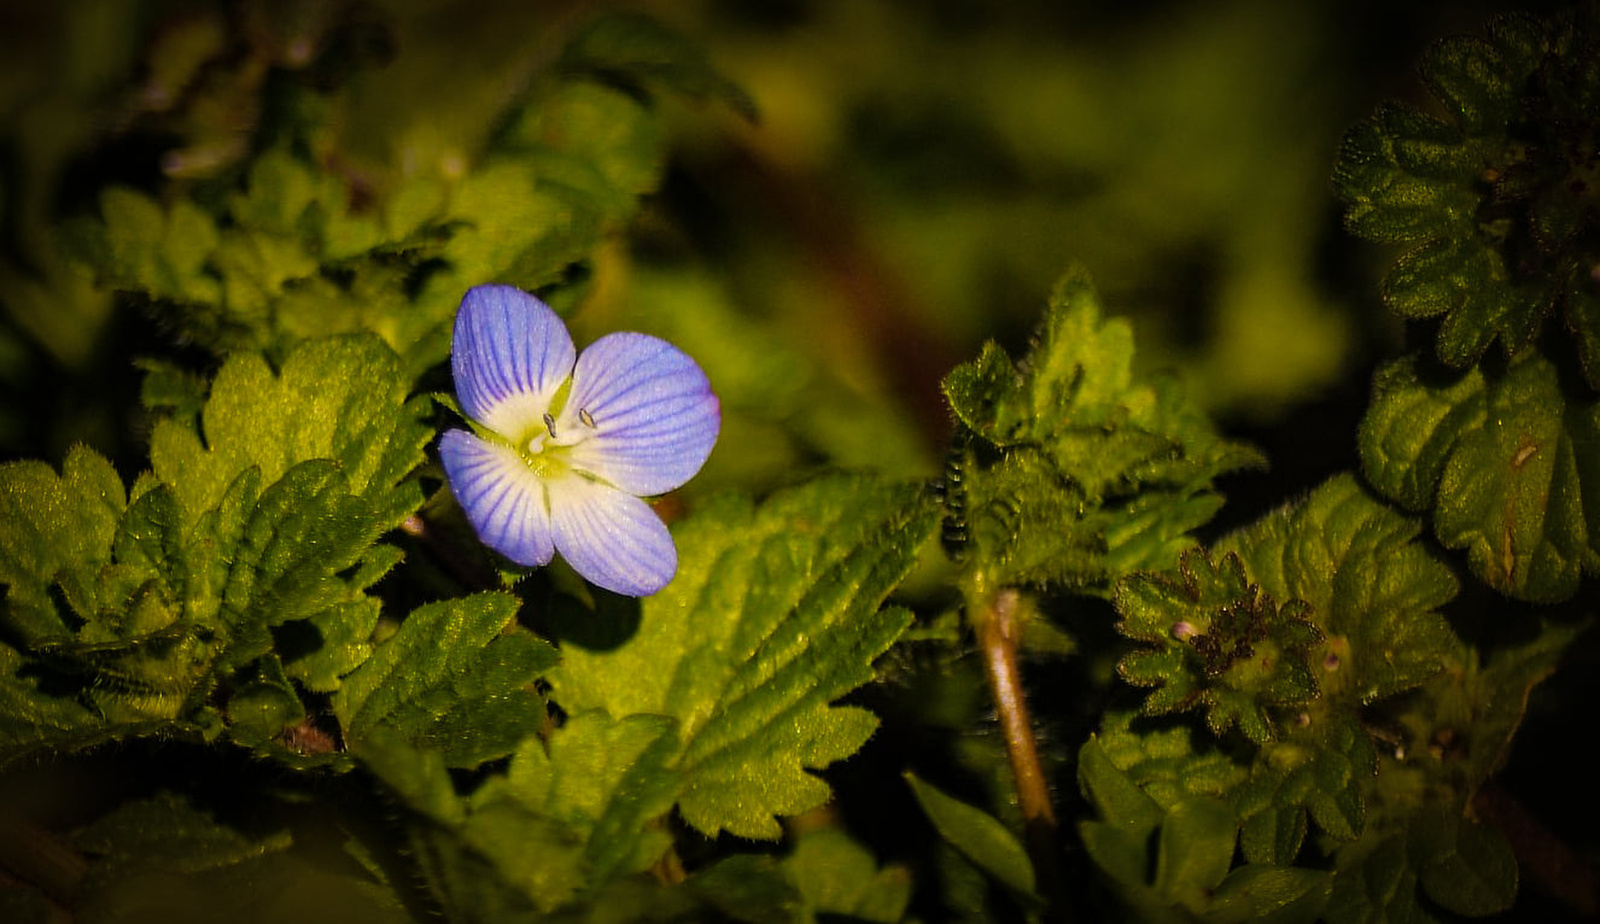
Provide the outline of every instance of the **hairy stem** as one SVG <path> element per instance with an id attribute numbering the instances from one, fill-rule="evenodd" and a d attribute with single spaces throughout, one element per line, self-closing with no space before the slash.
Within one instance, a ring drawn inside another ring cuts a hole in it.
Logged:
<path id="1" fill-rule="evenodd" d="M 1051 920 L 1064 921 L 1069 917 L 1060 871 L 1057 825 L 1045 774 L 1040 760 L 1018 666 L 1017 653 L 1022 627 L 1018 612 L 1022 597 L 1015 589 L 1003 588 L 991 594 L 977 594 L 970 612 L 1007 751 L 1025 824 L 1026 843 L 1040 891 L 1049 903 Z"/>

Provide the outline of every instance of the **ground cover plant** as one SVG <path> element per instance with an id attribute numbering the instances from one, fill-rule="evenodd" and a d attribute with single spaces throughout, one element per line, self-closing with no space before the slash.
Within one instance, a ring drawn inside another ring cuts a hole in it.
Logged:
<path id="1" fill-rule="evenodd" d="M 1600 5 L 1423 14 L 1238 0 L 1197 11 L 942 3 L 640 4 L 85 2 L 5 13 L 0 111 L 0 453 L 0 919 L 8 921 L 1333 921 L 1562 920 L 1596 914 L 1596 807 L 1582 745 L 1595 695 L 1594 581 L 1600 568 Z M 1326 80 L 1338 51 L 1416 63 L 1385 84 Z"/>

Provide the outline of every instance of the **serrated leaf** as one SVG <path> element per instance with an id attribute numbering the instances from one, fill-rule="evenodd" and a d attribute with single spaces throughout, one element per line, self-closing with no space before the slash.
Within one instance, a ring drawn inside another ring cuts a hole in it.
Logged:
<path id="1" fill-rule="evenodd" d="M 664 591 L 644 600 L 636 634 L 605 650 L 563 643 L 563 664 L 551 674 L 554 699 L 570 712 L 599 708 L 616 717 L 651 713 L 678 718 L 684 788 L 678 805 L 686 821 L 701 830 L 771 840 L 781 832 L 773 816 L 799 813 L 828 799 L 828 787 L 806 771 L 854 754 L 876 726 L 876 718 L 858 707 L 831 707 L 828 703 L 872 678 L 871 664 L 907 626 L 909 614 L 878 605 L 906 574 L 936 524 L 936 512 L 920 488 L 864 477 L 835 477 L 778 493 L 757 508 L 734 497 L 707 506 L 678 528 L 679 572 Z"/>
<path id="2" fill-rule="evenodd" d="M 60 476 L 46 463 L 29 461 L 0 464 L 0 538 L 0 583 L 6 590 L 4 617 L 10 631 L 28 643 L 67 635 L 69 614 L 59 612 L 50 595 L 58 573 L 70 566 L 92 567 L 106 562 L 127 502 L 123 482 L 106 459 L 86 447 L 76 446 L 67 453 Z"/>
<path id="3" fill-rule="evenodd" d="M 298 463 L 320 458 L 336 462 L 352 493 L 369 497 L 391 527 L 420 504 L 420 490 L 399 481 L 422 461 L 422 447 L 430 434 L 418 419 L 425 405 L 406 401 L 409 385 L 396 356 L 374 336 L 352 335 L 309 341 L 290 353 L 276 374 L 261 356 L 238 353 L 225 362 L 212 385 L 198 428 L 176 419 L 160 420 L 152 434 L 151 459 L 156 475 L 177 490 L 186 523 L 192 525 L 202 513 L 217 507 L 229 486 L 246 468 L 257 467 L 268 486 Z"/>
<path id="4" fill-rule="evenodd" d="M 1150 714 L 1204 707 L 1208 725 L 1217 735 L 1235 726 L 1252 741 L 1260 745 L 1276 737 L 1275 709 L 1316 699 L 1321 693 L 1307 656 L 1324 638 L 1309 618 L 1311 608 L 1301 599 L 1289 599 L 1281 605 L 1247 578 L 1239 558 L 1231 553 L 1214 562 L 1204 550 L 1191 550 L 1182 556 L 1179 577 L 1139 574 L 1119 582 L 1115 594 L 1121 633 L 1149 645 L 1129 653 L 1118 664 L 1118 673 L 1131 684 L 1160 688 L 1147 699 L 1145 709 Z"/>
<path id="5" fill-rule="evenodd" d="M 488 921 L 517 920 L 536 911 L 545 914 L 573 903 L 581 893 L 603 903 L 607 894 L 661 858 L 672 842 L 659 820 L 669 811 L 682 778 L 668 765 L 678 751 L 673 719 L 642 714 L 616 719 L 596 710 L 574 715 L 545 741 L 533 734 L 522 738 L 505 774 L 489 776 L 468 798 L 457 795 L 440 751 L 412 747 L 386 728 L 354 743 L 356 755 L 424 819 L 413 823 L 412 834 L 422 869 L 435 893 L 453 918 Z M 655 896 L 674 906 L 669 896 Z"/>
<path id="6" fill-rule="evenodd" d="M 88 922 L 143 920 L 170 922 L 207 921 L 222 917 L 245 924 L 314 919 L 331 914 L 351 924 L 386 924 L 408 920 L 401 902 L 392 889 L 363 875 L 352 875 L 321 857 L 293 851 L 288 830 L 249 834 L 222 823 L 173 794 L 160 793 L 153 797 L 129 802 L 93 823 L 74 838 L 75 845 L 93 860 L 73 900 L 73 919 Z"/>
<path id="7" fill-rule="evenodd" d="M 344 679 L 333 700 L 333 708 L 351 744 L 382 733 L 440 752 L 449 766 L 468 767 L 511 753 L 524 739 L 536 734 L 545 720 L 544 700 L 530 688 L 535 678 L 554 664 L 557 656 L 551 646 L 513 624 L 520 603 L 504 594 L 480 594 L 418 607 L 363 665 Z"/>
<path id="8" fill-rule="evenodd" d="M 982 569 L 995 584 L 1060 582 L 1103 590 L 1119 575 L 1138 568 L 1169 567 L 1173 557 L 1193 543 L 1186 534 L 1214 514 L 1220 503 L 1210 484 L 1217 475 L 1262 461 L 1252 449 L 1221 439 L 1207 420 L 1172 382 L 1158 378 L 1140 382 L 1134 378 L 1132 329 L 1124 320 L 1101 320 L 1098 301 L 1085 273 L 1074 269 L 1058 284 L 1033 349 L 1015 365 L 996 344 L 987 344 L 977 360 L 954 369 L 942 383 L 945 395 L 963 428 L 947 477 L 948 532 L 969 547 L 969 568 Z"/>
<path id="9" fill-rule="evenodd" d="M 1351 475 L 1338 475 L 1318 487 L 1309 497 L 1217 542 L 1217 552 L 1234 551 L 1266 592 L 1307 602 L 1308 616 L 1327 636 L 1315 666 L 1316 681 L 1330 699 L 1368 703 L 1418 685 L 1441 669 L 1444 659 L 1458 652 L 1461 644 L 1437 610 L 1452 598 L 1458 588 L 1453 575 L 1417 538 L 1421 525 L 1378 502 Z"/>
<path id="10" fill-rule="evenodd" d="M 1579 10 L 1553 16 L 1547 23 L 1516 14 L 1496 20 L 1484 38 L 1458 37 L 1438 41 L 1422 59 L 1420 76 L 1444 110 L 1442 119 L 1390 102 L 1346 135 L 1334 170 L 1334 186 L 1346 205 L 1346 225 L 1355 234 L 1375 240 L 1414 244 L 1395 263 L 1384 281 L 1384 300 L 1399 314 L 1409 317 L 1445 316 L 1436 336 L 1438 357 L 1458 369 L 1475 364 L 1497 338 L 1509 357 L 1533 342 L 1545 320 L 1560 311 L 1581 345 L 1595 342 L 1598 333 L 1584 302 L 1593 297 L 1593 232 L 1600 220 L 1585 190 L 1593 188 L 1586 157 L 1597 114 L 1588 64 L 1600 49 L 1600 33 L 1593 16 Z M 1600 387 L 1600 368 L 1587 345 L 1579 347 L 1590 388 Z"/>
<path id="11" fill-rule="evenodd" d="M 957 800 L 907 771 L 904 776 L 919 804 L 940 835 L 980 869 L 1026 900 L 1034 898 L 1035 876 L 1032 862 L 1019 840 L 995 818 L 979 808 Z"/>
<path id="12" fill-rule="evenodd" d="M 1516 358 L 1502 374 L 1474 369 L 1454 381 L 1423 378 L 1413 360 L 1401 360 L 1383 369 L 1376 379 L 1372 404 L 1360 431 L 1363 466 L 1377 488 L 1415 509 L 1431 508 L 1435 532 L 1447 547 L 1467 550 L 1469 564 L 1478 578 L 1511 597 L 1538 602 L 1562 601 L 1576 593 L 1582 575 L 1600 569 L 1593 519 L 1600 508 L 1600 461 L 1581 449 L 1600 439 L 1600 403 L 1589 396 L 1574 396 L 1562 386 L 1557 368 L 1539 352 L 1529 351 Z"/>
<path id="13" fill-rule="evenodd" d="M 85 828 L 73 838 L 74 847 L 99 860 L 94 872 L 97 877 L 114 876 L 130 868 L 146 867 L 181 872 L 194 872 L 235 864 L 289 847 L 289 832 L 279 832 L 266 840 L 255 840 L 230 827 L 218 823 L 211 814 L 195 808 L 178 795 L 163 792 L 146 799 L 128 802 Z"/>
<path id="14" fill-rule="evenodd" d="M 574 716 L 546 743 L 533 736 L 524 741 L 513 758 L 508 776 L 492 780 L 471 798 L 469 815 L 462 831 L 464 840 L 499 869 L 506 881 L 522 889 L 534 904 L 547 910 L 559 907 L 585 886 L 598 888 L 619 875 L 643 872 L 670 847 L 670 836 L 651 822 L 668 813 L 681 780 L 666 766 L 677 749 L 673 721 L 665 717 L 638 715 L 616 720 L 597 711 Z M 515 828 L 503 827 L 514 817 L 532 823 L 531 836 L 515 836 Z"/>
<path id="15" fill-rule="evenodd" d="M 1284 856 L 1299 847 L 1292 837 L 1296 831 L 1304 832 L 1306 815 L 1326 834 L 1340 841 L 1351 841 L 1363 832 L 1367 809 L 1366 789 L 1376 771 L 1377 758 L 1367 734 L 1353 718 L 1340 712 L 1328 712 L 1292 728 L 1283 739 L 1265 747 L 1251 766 L 1249 778 L 1227 795 L 1246 825 L 1259 813 L 1269 813 L 1273 826 L 1286 828 L 1288 833 L 1273 831 L 1271 844 L 1261 841 L 1262 831 L 1253 833 L 1250 859 L 1264 862 L 1269 855 Z"/>

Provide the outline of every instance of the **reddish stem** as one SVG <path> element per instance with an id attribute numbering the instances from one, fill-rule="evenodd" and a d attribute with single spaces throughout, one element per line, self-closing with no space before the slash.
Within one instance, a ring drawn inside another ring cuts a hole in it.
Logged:
<path id="1" fill-rule="evenodd" d="M 973 621 L 1015 782 L 1025 827 L 1026 845 L 1034 866 L 1037 888 L 1049 904 L 1049 919 L 1065 922 L 1069 917 L 1060 871 L 1057 824 L 1047 780 L 1041 764 L 1018 665 L 1017 654 L 1022 627 L 1018 612 L 1021 598 L 1017 590 L 1003 587 L 990 598 L 977 597 L 983 603 L 973 611 Z"/>

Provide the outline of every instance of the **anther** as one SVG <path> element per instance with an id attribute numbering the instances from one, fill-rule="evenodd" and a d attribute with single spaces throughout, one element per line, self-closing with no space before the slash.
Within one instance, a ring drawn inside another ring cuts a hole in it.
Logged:
<path id="1" fill-rule="evenodd" d="M 547 428 L 551 440 L 557 439 L 554 427 L 554 416 L 547 412 L 542 415 L 543 421 Z"/>
<path id="2" fill-rule="evenodd" d="M 596 428 L 596 423 L 594 418 L 586 409 L 580 408 L 578 411 L 579 420 L 586 426 L 592 429 Z"/>

